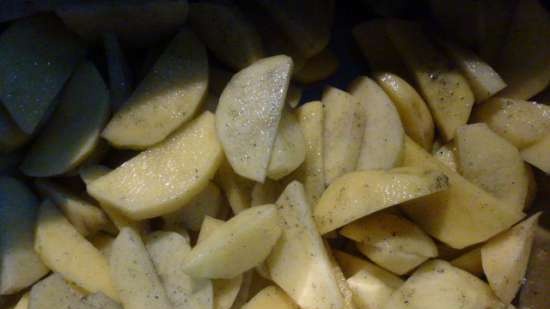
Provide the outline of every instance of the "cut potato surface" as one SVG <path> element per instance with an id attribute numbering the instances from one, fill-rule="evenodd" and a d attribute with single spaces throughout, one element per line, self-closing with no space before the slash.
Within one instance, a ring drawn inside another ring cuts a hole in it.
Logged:
<path id="1" fill-rule="evenodd" d="M 74 288 L 58 273 L 53 273 L 33 286 L 29 295 L 29 300 L 28 309 L 36 309 L 51 308 L 68 309 L 73 308 L 92 309 L 82 305 L 81 300 L 84 294 Z"/>
<path id="2" fill-rule="evenodd" d="M 242 176 L 262 183 L 266 176 L 268 167 L 277 133 L 279 122 L 284 105 L 293 65 L 292 59 L 283 55 L 266 58 L 258 61 L 234 75 L 221 95 L 216 113 L 216 123 L 217 131 L 227 159 L 236 173 Z"/>
<path id="3" fill-rule="evenodd" d="M 427 195 L 446 190 L 448 186 L 448 179 L 442 172 L 427 168 L 399 168 L 386 171 L 364 171 L 349 173 L 339 178 L 331 184 L 323 194 L 313 210 L 315 220 L 320 233 L 325 234 L 360 218 L 385 208 Z"/>
<path id="4" fill-rule="evenodd" d="M 299 83 L 308 84 L 320 81 L 325 79 L 329 77 L 337 71 L 339 67 L 339 61 L 337 57 L 328 49 L 324 49 L 324 50 L 310 58 L 306 60 L 305 64 L 298 70 L 294 74 L 293 78 Z"/>
<path id="5" fill-rule="evenodd" d="M 547 135 L 546 137 L 534 144 L 528 147 L 524 148 L 521 152 L 521 156 L 525 161 L 541 170 L 547 174 L 550 174 L 550 135 Z"/>
<path id="6" fill-rule="evenodd" d="M 102 133 L 103 137 L 116 147 L 142 149 L 158 143 L 163 140 L 171 133 L 192 118 L 206 93 L 208 82 L 208 62 L 205 48 L 192 32 L 188 30 L 181 30 L 170 43 L 132 95 L 120 110 L 116 113 Z"/>
<path id="7" fill-rule="evenodd" d="M 271 285 L 265 288 L 259 292 L 242 307 L 244 309 L 297 309 L 298 307 L 288 296 L 286 293 L 276 286 Z"/>
<path id="8" fill-rule="evenodd" d="M 0 106 L 0 153 L 7 153 L 17 149 L 24 145 L 30 138 L 28 134 L 24 133 L 12 119 L 8 113 L 3 106 Z"/>
<path id="9" fill-rule="evenodd" d="M 53 104 L 56 97 L 78 62 L 84 55 L 85 51 L 78 41 L 75 35 L 69 32 L 61 22 L 53 17 L 44 15 L 22 19 L 15 22 L 5 31 L 0 35 L 0 99 L 14 120 L 23 132 L 30 134 L 34 131 Z"/>
<path id="10" fill-rule="evenodd" d="M 433 156 L 437 159 L 447 167 L 453 171 L 458 172 L 458 154 L 457 156 L 458 151 L 455 142 L 450 142 L 444 145 L 443 145 L 433 152 Z"/>
<path id="11" fill-rule="evenodd" d="M 183 206 L 207 186 L 221 162 L 223 154 L 220 145 L 216 136 L 214 116 L 209 112 L 205 112 L 195 120 L 179 129 L 165 141 L 141 153 L 108 174 L 92 182 L 87 188 L 88 192 L 102 203 L 111 206 L 130 218 L 136 220 L 154 217 L 172 212 Z"/>
<path id="12" fill-rule="evenodd" d="M 236 174 L 227 160 L 223 160 L 216 176 L 216 180 L 220 185 L 225 195 L 234 214 L 236 214 L 243 210 L 248 209 L 251 205 L 251 196 L 254 185 L 254 182 L 248 179 Z"/>
<path id="13" fill-rule="evenodd" d="M 394 286 L 390 285 L 381 278 L 376 275 L 376 273 L 372 273 L 365 269 L 358 272 L 347 280 L 353 294 L 353 300 L 359 308 L 380 309 L 387 302 L 391 295 L 400 286 Z"/>
<path id="14" fill-rule="evenodd" d="M 365 125 L 361 148 L 356 167 L 359 170 L 390 169 L 397 166 L 400 162 L 403 149 L 404 131 L 398 111 L 384 90 L 368 77 L 359 77 L 350 85 L 350 93 L 360 101 L 365 115 Z"/>

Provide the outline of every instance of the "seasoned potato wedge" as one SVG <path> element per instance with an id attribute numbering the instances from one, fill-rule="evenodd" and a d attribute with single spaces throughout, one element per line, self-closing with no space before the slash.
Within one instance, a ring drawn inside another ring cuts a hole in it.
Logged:
<path id="1" fill-rule="evenodd" d="M 272 285 L 265 288 L 259 292 L 242 307 L 244 309 L 298 309 L 298 307 L 286 293 L 278 287 Z"/>
<path id="2" fill-rule="evenodd" d="M 237 175 L 227 160 L 223 160 L 217 173 L 216 179 L 225 195 L 234 214 L 236 214 L 243 210 L 248 209 L 251 205 L 251 194 L 254 186 L 254 182 L 246 178 Z"/>
<path id="3" fill-rule="evenodd" d="M 24 145 L 30 138 L 30 136 L 22 131 L 18 126 L 11 118 L 8 113 L 3 106 L 0 106 L 0 154 L 8 153 L 17 149 Z"/>
<path id="4" fill-rule="evenodd" d="M 53 273 L 36 284 L 32 288 L 29 295 L 29 300 L 28 309 L 57 308 L 64 309 L 73 308 L 92 309 L 81 304 L 81 298 L 84 296 L 83 293 L 74 288 L 58 273 Z"/>
<path id="5" fill-rule="evenodd" d="M 225 221 L 208 216 L 205 216 L 204 220 L 203 220 L 199 234 L 197 240 L 197 244 L 201 242 L 206 239 L 206 238 L 212 234 L 212 232 L 221 226 L 225 223 Z"/>
<path id="6" fill-rule="evenodd" d="M 481 247 L 476 247 L 463 254 L 451 260 L 450 263 L 454 266 L 459 268 L 479 277 L 483 276 L 483 270 L 481 256 Z"/>
<path id="7" fill-rule="evenodd" d="M 368 271 L 366 268 L 358 272 L 349 278 L 347 281 L 353 293 L 353 299 L 358 308 L 364 308 L 381 309 L 383 305 L 387 302 L 391 295 L 402 283 L 401 281 L 398 285 L 390 285 L 376 274 Z"/>
<path id="8" fill-rule="evenodd" d="M 86 306 L 88 306 L 92 309 L 123 309 L 121 305 L 113 300 L 102 293 L 93 293 L 95 294 L 90 294 L 86 296 L 86 297 L 82 299 L 82 303 Z"/>
<path id="9" fill-rule="evenodd" d="M 138 220 L 157 216 L 172 212 L 183 206 L 207 186 L 208 182 L 214 175 L 223 157 L 221 146 L 216 136 L 214 116 L 209 112 L 205 112 L 195 120 L 179 129 L 165 141 L 141 153 L 108 174 L 92 182 L 87 188 L 88 192 L 99 201 L 120 211 L 131 219 Z"/>
<path id="10" fill-rule="evenodd" d="M 344 304 L 342 308 L 345 309 L 356 309 L 355 303 L 353 299 L 353 292 L 348 283 L 342 270 L 336 261 L 332 253 L 329 243 L 325 240 L 324 244 L 331 264 L 331 269 L 337 282 L 338 287 L 343 298 Z"/>
<path id="11" fill-rule="evenodd" d="M 534 144 L 525 148 L 521 152 L 521 156 L 525 161 L 541 170 L 547 174 L 550 174 L 550 135 L 548 135 L 542 139 Z"/>
<path id="12" fill-rule="evenodd" d="M 339 66 L 339 61 L 337 57 L 328 49 L 324 49 L 324 50 L 310 58 L 305 61 L 304 65 L 300 69 L 295 72 L 293 77 L 298 83 L 308 84 L 320 81 L 328 78 L 338 70 Z"/>
<path id="13" fill-rule="evenodd" d="M 134 84 L 133 76 L 130 70 L 130 68 L 119 41 L 118 37 L 113 33 L 107 33 L 102 36 L 106 59 L 109 79 L 109 85 L 112 111 L 117 111 L 126 101 L 130 97 Z"/>
<path id="14" fill-rule="evenodd" d="M 333 250 L 334 256 L 341 268 L 346 278 L 350 278 L 359 272 L 363 270 L 375 277 L 379 280 L 385 285 L 395 289 L 399 287 L 403 283 L 402 279 L 390 272 L 366 260 L 349 254 L 342 251 L 337 250 Z"/>
<path id="15" fill-rule="evenodd" d="M 365 115 L 365 125 L 360 154 L 357 163 L 357 170 L 388 169 L 395 167 L 400 163 L 403 147 L 404 131 L 398 111 L 384 90 L 371 79 L 367 77 L 360 77 L 350 84 L 350 93 L 359 100 L 363 108 Z"/>
<path id="16" fill-rule="evenodd" d="M 409 200 L 432 194 L 447 189 L 448 185 L 448 178 L 441 172 L 425 168 L 398 168 L 387 171 L 365 171 L 349 173 L 335 180 L 323 194 L 312 211 L 320 233 L 325 234 L 360 218 L 385 208 L 399 204 Z"/>
<path id="17" fill-rule="evenodd" d="M 266 176 L 268 167 L 277 133 L 278 126 L 285 100 L 292 70 L 292 58 L 282 55 L 261 59 L 233 76 L 221 95 L 216 114 L 216 127 L 227 159 L 236 173 L 242 176 L 262 183 Z"/>
<path id="18" fill-rule="evenodd" d="M 192 119 L 198 107 L 206 93 L 208 82 L 208 62 L 205 48 L 192 32 L 188 30 L 182 30 L 175 37 L 161 55 L 152 68 L 125 104 L 112 118 L 102 133 L 103 137 L 116 147 L 125 148 L 143 149 L 158 143 L 163 140 L 183 124 Z"/>

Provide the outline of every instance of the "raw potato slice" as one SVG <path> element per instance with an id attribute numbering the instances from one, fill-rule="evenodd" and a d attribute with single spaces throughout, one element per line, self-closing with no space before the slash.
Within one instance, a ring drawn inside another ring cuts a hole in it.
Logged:
<path id="1" fill-rule="evenodd" d="M 425 264 L 420 268 L 396 291 L 392 295 L 389 300 L 382 308 L 389 309 L 477 309 L 481 308 L 492 309 L 506 309 L 508 306 L 498 301 L 487 284 L 476 277 L 441 260 L 435 260 Z"/>
<path id="2" fill-rule="evenodd" d="M 85 50 L 79 43 L 75 35 L 69 32 L 61 22 L 53 17 L 47 16 L 38 16 L 19 20 L 11 24 L 0 36 L 0 99 L 14 120 L 23 132 L 30 134 L 34 131 L 54 102 L 55 98 L 66 82 L 78 61 L 84 56 Z"/>
<path id="3" fill-rule="evenodd" d="M 347 278 L 353 277 L 353 276 L 361 271 L 365 271 L 372 276 L 377 278 L 383 285 L 396 289 L 403 284 L 403 280 L 397 276 L 374 264 L 368 261 L 363 259 L 338 250 L 333 251 L 335 257 L 343 272 Z"/>
<path id="4" fill-rule="evenodd" d="M 182 266 L 185 272 L 194 277 L 224 279 L 230 279 L 256 266 L 264 260 L 268 255 L 281 233 L 277 211 L 275 205 L 265 205 L 244 210 L 213 232 L 210 236 L 193 248 Z"/>
<path id="5" fill-rule="evenodd" d="M 489 284 L 497 296 L 505 303 L 510 303 L 514 298 L 523 282 L 527 268 L 532 245 L 537 225 L 538 219 L 541 213 L 534 215 L 507 231 L 488 241 L 481 249 L 481 259 L 484 273 L 486 274 Z"/>
<path id="6" fill-rule="evenodd" d="M 320 233 L 325 234 L 360 218 L 385 208 L 399 204 L 409 200 L 432 194 L 447 189 L 448 185 L 448 179 L 442 172 L 427 168 L 397 168 L 387 171 L 364 171 L 350 173 L 339 178 L 329 186 L 313 209 L 314 217 Z"/>
<path id="7" fill-rule="evenodd" d="M 114 299 L 118 299 L 118 294 L 113 287 L 110 275 L 108 262 L 102 254 L 72 226 L 50 201 L 47 200 L 40 205 L 38 221 L 35 233 L 35 241 L 34 248 L 43 261 L 52 271 L 61 273 L 63 277 L 90 292 L 96 292 L 100 291 Z"/>
<path id="8" fill-rule="evenodd" d="M 338 70 L 339 66 L 339 61 L 337 57 L 328 49 L 324 49 L 324 50 L 310 58 L 305 62 L 304 66 L 295 72 L 293 77 L 296 81 L 304 84 L 308 84 L 316 82 L 321 81 L 328 78 Z"/>
<path id="9" fill-rule="evenodd" d="M 206 93 L 208 82 L 208 62 L 205 48 L 192 32 L 188 30 L 182 30 L 174 38 L 149 72 L 121 109 L 115 114 L 102 133 L 103 137 L 116 147 L 142 149 L 158 143 L 192 118 Z"/>
<path id="10" fill-rule="evenodd" d="M 92 152 L 99 140 L 99 133 L 109 114 L 109 96 L 107 87 L 92 62 L 84 62 L 78 66 L 62 92 L 59 104 L 49 121 L 32 144 L 21 166 L 21 170 L 28 176 L 39 177 L 45 177 L 59 175 L 71 170 L 86 159 Z"/>
<path id="11" fill-rule="evenodd" d="M 55 12 L 69 28 L 84 38 L 92 41 L 100 38 L 103 33 L 113 32 L 120 38 L 122 42 L 133 47 L 146 47 L 169 37 L 185 22 L 189 8 L 187 0 L 163 0 L 151 2 L 141 1 L 124 0 L 120 1 L 79 2 L 58 7 Z"/>
<path id="12" fill-rule="evenodd" d="M 327 87 L 323 94 L 322 101 L 324 113 L 323 136 L 324 172 L 326 186 L 340 176 L 355 170 L 361 149 L 360 150 L 365 126 L 365 114 L 361 105 L 358 99 L 348 93 L 333 87 Z"/>
<path id="13" fill-rule="evenodd" d="M 30 137 L 29 135 L 23 132 L 11 118 L 8 113 L 3 106 L 0 106 L 0 153 L 8 153 L 17 149 L 24 145 L 28 141 Z"/>
<path id="14" fill-rule="evenodd" d="M 306 150 L 304 163 L 298 169 L 295 174 L 297 179 L 304 184 L 304 186 L 308 200 L 311 205 L 315 205 L 325 189 L 324 165 L 323 156 L 323 124 L 324 120 L 323 113 L 323 107 L 321 101 L 313 101 L 303 105 L 296 110 L 299 124 L 304 137 Z"/>
<path id="15" fill-rule="evenodd" d="M 474 97 L 466 80 L 457 70 L 452 68 L 447 58 L 441 54 L 423 32 L 419 25 L 411 22 L 394 20 L 387 24 L 388 33 L 408 68 L 418 84 L 421 92 L 426 100 L 434 117 L 435 123 L 444 139 L 448 141 L 452 139 L 457 128 L 467 123 L 474 101 Z"/>
<path id="16" fill-rule="evenodd" d="M 232 6 L 220 4 L 219 3 L 192 3 L 189 17 L 192 28 L 206 45 L 221 62 L 236 70 L 242 69 L 250 65 L 256 61 L 264 57 L 264 54 L 260 37 L 254 26 L 245 17 L 236 6 Z"/>
<path id="17" fill-rule="evenodd" d="M 524 148 L 521 152 L 521 156 L 525 161 L 541 170 L 547 174 L 550 174 L 550 135 L 547 135 L 546 137 L 534 144 L 528 147 Z"/>
<path id="18" fill-rule="evenodd" d="M 459 170 L 462 176 L 474 184 L 485 190 L 504 202 L 500 207 L 510 207 L 507 211 L 514 212 L 520 212 L 523 210 L 528 192 L 529 180 L 527 168 L 516 147 L 503 138 L 499 136 L 490 129 L 484 123 L 469 125 L 459 128 L 456 134 L 455 141 L 457 148 Z"/>
<path id="19" fill-rule="evenodd" d="M 53 273 L 33 286 L 30 292 L 28 309 L 42 309 L 47 308 L 66 309 L 70 309 L 74 308 L 79 309 L 93 309 L 82 305 L 81 298 L 85 295 L 74 288 L 67 282 L 63 278 L 59 273 Z"/>
<path id="20" fill-rule="evenodd" d="M 350 93 L 359 100 L 363 108 L 365 115 L 365 125 L 360 154 L 357 163 L 357 170 L 389 169 L 397 166 L 400 162 L 403 148 L 404 130 L 397 109 L 381 87 L 368 77 L 360 77 L 350 84 Z"/>
<path id="21" fill-rule="evenodd" d="M 273 181 L 268 179 L 263 183 L 257 183 L 255 184 L 251 194 L 251 207 L 268 204 L 274 204 L 282 192 L 284 188 L 279 182 Z"/>
<path id="22" fill-rule="evenodd" d="M 303 162 L 305 159 L 305 144 L 304 137 L 295 114 L 287 108 L 283 109 L 277 133 L 272 149 L 271 156 L 267 171 L 267 177 L 274 180 L 279 180 L 288 175 L 298 168 Z"/>
<path id="23" fill-rule="evenodd" d="M 233 76 L 221 95 L 216 113 L 216 128 L 226 156 L 234 171 L 241 176 L 260 182 L 264 182 L 277 133 L 279 122 L 284 105 L 293 65 L 291 58 L 282 55 L 261 59 Z"/>
<path id="24" fill-rule="evenodd" d="M 501 93 L 502 97 L 507 97 L 526 100 L 532 97 L 546 88 L 550 82 L 550 46 L 546 43 L 550 34 L 550 17 L 548 12 L 539 0 L 528 0 L 526 1 L 519 1 L 514 11 L 515 12 L 511 26 L 500 55 L 499 64 L 497 68 L 508 85 Z"/>
<path id="25" fill-rule="evenodd" d="M 106 56 L 109 80 L 109 87 L 111 91 L 110 95 L 112 110 L 117 111 L 126 101 L 130 97 L 134 84 L 133 76 L 117 36 L 113 33 L 107 33 L 103 35 L 103 44 Z"/>
<path id="26" fill-rule="evenodd" d="M 33 249 L 34 236 L 33 233 L 35 227 L 38 208 L 38 200 L 28 188 L 22 183 L 12 178 L 6 177 L 0 177 L 0 294 L 13 294 L 28 287 L 37 281 L 49 271 L 40 259 Z"/>
<path id="27" fill-rule="evenodd" d="M 449 262 L 454 266 L 469 272 L 470 273 L 479 277 L 483 276 L 483 270 L 481 256 L 481 247 L 477 247 L 457 257 Z"/>
<path id="28" fill-rule="evenodd" d="M 472 118 L 473 122 L 484 122 L 495 132 L 509 141 L 520 150 L 540 140 L 550 133 L 550 106 L 530 101 L 519 100 L 503 98 L 493 98 L 476 108 Z"/>
<path id="29" fill-rule="evenodd" d="M 458 170 L 458 154 L 457 156 L 458 151 L 455 142 L 450 142 L 440 147 L 434 151 L 433 156 L 437 159 L 447 167 L 456 173 Z"/>
<path id="30" fill-rule="evenodd" d="M 220 164 L 223 156 L 221 147 L 216 136 L 214 116 L 209 112 L 205 112 L 195 120 L 179 129 L 165 141 L 139 154 L 108 174 L 92 182 L 87 188 L 88 192 L 99 201 L 120 211 L 131 219 L 138 220 L 155 217 L 175 211 L 188 202 L 205 188 Z"/>
<path id="31" fill-rule="evenodd" d="M 121 301 L 125 309 L 172 309 L 172 307 L 166 293 L 148 253 L 139 235 L 131 229 L 127 228 L 123 228 L 114 242 L 110 259 L 111 276 L 114 284 L 120 294 Z"/>
<path id="32" fill-rule="evenodd" d="M 448 42 L 444 42 L 443 45 L 449 55 L 457 65 L 468 81 L 476 99 L 476 104 L 484 101 L 506 87 L 506 83 L 502 79 L 497 72 L 475 54 L 474 53 L 455 44 Z"/>
<path id="33" fill-rule="evenodd" d="M 430 237 L 426 234 L 413 223 L 399 216 L 385 212 L 379 212 L 356 221 L 344 227 L 339 233 L 344 236 L 357 242 L 357 247 L 360 252 L 379 265 L 395 274 L 402 275 L 407 273 L 428 259 L 437 256 L 438 252 L 436 246 Z"/>
<path id="34" fill-rule="evenodd" d="M 227 160 L 223 160 L 218 171 L 216 179 L 220 185 L 225 195 L 234 214 L 236 214 L 250 207 L 251 203 L 251 194 L 254 186 L 254 182 L 246 178 L 237 175 Z"/>
<path id="35" fill-rule="evenodd" d="M 271 285 L 265 288 L 259 292 L 242 307 L 242 309 L 298 309 L 298 307 L 289 297 L 285 292 L 276 286 Z"/>
<path id="36" fill-rule="evenodd" d="M 498 200 L 480 188 L 469 182 L 457 173 L 448 168 L 410 139 L 406 137 L 403 166 L 414 166 L 434 170 L 444 173 L 448 177 L 449 185 L 447 190 L 406 202 L 401 208 L 413 222 L 419 225 L 422 230 L 453 248 L 459 249 L 482 242 L 505 230 L 520 220 L 525 215 L 517 212 L 510 212 L 507 207 L 502 206 L 502 201 Z"/>
<path id="37" fill-rule="evenodd" d="M 409 136 L 416 142 L 422 146 L 427 150 L 431 149 L 434 137 L 434 125 L 432 117 L 428 108 L 425 102 L 415 89 L 403 79 L 392 73 L 376 73 L 375 79 L 388 95 L 397 109 L 405 132 Z"/>
<path id="38" fill-rule="evenodd" d="M 352 291 L 354 301 L 359 308 L 376 309 L 381 309 L 388 300 L 393 292 L 402 285 L 402 281 L 397 285 L 391 285 L 376 273 L 371 272 L 367 269 L 363 269 L 358 272 L 348 279 L 347 281 Z"/>
<path id="39" fill-rule="evenodd" d="M 337 278 L 332 271 L 332 266 L 321 237 L 315 226 L 311 212 L 311 208 L 307 201 L 303 186 L 295 181 L 289 184 L 277 202 L 277 206 L 280 214 L 283 231 L 281 238 L 274 248 L 267 261 L 267 266 L 272 280 L 288 294 L 300 308 L 312 309 L 344 308 L 344 299 L 339 289 Z"/>
<path id="40" fill-rule="evenodd" d="M 157 231 L 147 236 L 145 243 L 146 247 L 156 270 L 166 291 L 166 293 L 174 309 L 182 309 L 186 308 L 195 309 L 212 309 L 213 290 L 211 281 L 206 279 L 194 279 L 187 275 L 180 267 L 191 250 L 189 243 L 185 238 L 174 232 Z"/>

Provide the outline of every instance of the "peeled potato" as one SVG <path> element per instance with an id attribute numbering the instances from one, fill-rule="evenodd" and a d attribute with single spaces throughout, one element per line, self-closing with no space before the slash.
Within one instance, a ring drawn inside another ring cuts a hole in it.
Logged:
<path id="1" fill-rule="evenodd" d="M 324 50 L 310 58 L 306 60 L 305 65 L 295 72 L 293 77 L 296 81 L 304 84 L 308 84 L 320 81 L 328 78 L 338 70 L 339 66 L 339 61 L 337 57 L 328 49 L 324 49 Z"/>
<path id="2" fill-rule="evenodd" d="M 297 309 L 298 307 L 288 296 L 286 293 L 276 286 L 271 285 L 265 288 L 259 292 L 242 307 L 244 309 Z"/>
<path id="3" fill-rule="evenodd" d="M 331 265 L 331 270 L 335 277 L 337 282 L 338 287 L 343 298 L 344 304 L 343 309 L 357 309 L 353 297 L 353 292 L 348 283 L 342 270 L 336 261 L 331 251 L 329 243 L 325 240 L 324 242 Z"/>
<path id="4" fill-rule="evenodd" d="M 248 179 L 236 174 L 227 160 L 223 160 L 218 171 L 216 178 L 217 183 L 219 183 L 222 190 L 225 195 L 234 214 L 236 214 L 243 210 L 248 209 L 251 205 L 251 196 L 254 185 L 254 182 Z"/>
<path id="5" fill-rule="evenodd" d="M 547 135 L 546 137 L 532 145 L 523 149 L 521 152 L 521 156 L 525 161 L 541 170 L 547 174 L 550 174 L 550 135 Z"/>
<path id="6" fill-rule="evenodd" d="M 17 125 L 11 118 L 6 110 L 2 107 L 0 107 L 0 153 L 7 153 L 13 151 L 22 146 L 28 141 L 30 137 L 20 129 Z"/>
<path id="7" fill-rule="evenodd" d="M 271 156 L 284 103 L 292 70 L 292 58 L 282 55 L 261 59 L 233 76 L 221 95 L 216 114 L 216 123 L 217 131 L 227 159 L 236 173 L 244 177 L 260 182 L 264 181 Z"/>
<path id="8" fill-rule="evenodd" d="M 27 308 L 20 308 L 24 309 L 61 308 L 77 308 L 92 309 L 83 305 L 80 300 L 85 296 L 81 292 L 72 287 L 59 273 L 53 273 L 36 284 L 31 288 L 29 296 L 29 303 Z"/>
<path id="9" fill-rule="evenodd" d="M 401 281 L 398 285 L 392 285 L 380 277 L 375 273 L 369 272 L 366 268 L 358 272 L 348 279 L 347 281 L 353 293 L 353 299 L 359 308 L 371 308 L 376 309 L 381 308 L 387 302 L 391 295 L 402 283 Z"/>

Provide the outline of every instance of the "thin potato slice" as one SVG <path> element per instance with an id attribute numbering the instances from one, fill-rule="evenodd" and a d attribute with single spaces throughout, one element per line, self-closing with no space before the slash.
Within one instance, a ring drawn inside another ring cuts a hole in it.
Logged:
<path id="1" fill-rule="evenodd" d="M 238 214 L 239 212 L 248 208 L 251 206 L 251 194 L 254 186 L 254 182 L 246 178 L 237 175 L 227 160 L 223 160 L 217 174 L 216 179 L 225 195 L 234 214 Z"/>
<path id="2" fill-rule="evenodd" d="M 103 137 L 116 147 L 142 149 L 158 143 L 163 140 L 183 124 L 191 120 L 206 93 L 208 82 L 208 62 L 205 48 L 192 32 L 188 30 L 182 30 L 171 42 L 144 79 L 121 109 L 115 114 L 102 133 Z"/>
<path id="3" fill-rule="evenodd" d="M 427 102 L 434 117 L 435 123 L 446 142 L 452 139 L 457 128 L 467 123 L 474 101 L 474 96 L 465 78 L 457 70 L 452 68 L 447 58 L 432 44 L 419 26 L 411 22 L 401 21 L 392 21 L 387 24 L 388 34 L 419 86 L 420 90 Z"/>
<path id="4" fill-rule="evenodd" d="M 17 149 L 24 145 L 30 138 L 30 136 L 22 131 L 12 119 L 2 105 L 0 107 L 0 153 L 8 153 Z"/>
<path id="5" fill-rule="evenodd" d="M 261 59 L 233 76 L 221 95 L 216 114 L 216 128 L 226 156 L 234 171 L 242 176 L 262 183 L 266 176 L 274 142 L 276 138 L 277 130 L 285 100 L 292 70 L 292 58 L 282 55 Z"/>
<path id="6" fill-rule="evenodd" d="M 282 290 L 276 286 L 271 285 L 265 288 L 259 292 L 242 307 L 242 309 L 298 309 L 298 307 L 286 293 Z"/>
<path id="7" fill-rule="evenodd" d="M 324 50 L 310 58 L 306 60 L 305 65 L 295 72 L 293 77 L 298 83 L 308 84 L 320 81 L 328 78 L 338 70 L 339 66 L 339 61 L 337 57 L 328 49 L 324 49 Z"/>
<path id="8" fill-rule="evenodd" d="M 450 263 L 454 266 L 469 272 L 470 273 L 479 277 L 483 276 L 483 271 L 481 255 L 481 247 L 475 247 L 474 249 L 470 250 L 463 254 L 451 260 Z"/>
<path id="9" fill-rule="evenodd" d="M 365 115 L 365 125 L 361 148 L 357 164 L 357 170 L 388 169 L 395 167 L 400 163 L 403 147 L 404 135 L 404 131 L 398 111 L 384 90 L 368 77 L 360 77 L 350 84 L 350 93 L 359 100 L 363 108 Z"/>
<path id="10" fill-rule="evenodd" d="M 214 116 L 209 112 L 205 112 L 195 120 L 179 129 L 165 141 L 139 154 L 108 174 L 92 182 L 87 188 L 88 192 L 103 204 L 111 206 L 120 211 L 131 219 L 138 220 L 163 215 L 177 210 L 188 202 L 205 188 L 220 164 L 223 156 L 221 147 L 216 136 Z"/>
<path id="11" fill-rule="evenodd" d="M 409 136 L 416 142 L 428 150 L 432 147 L 434 136 L 434 125 L 432 117 L 428 108 L 425 102 L 415 89 L 403 79 L 392 73 L 388 73 L 384 72 L 375 74 L 376 81 L 381 86 L 391 99 L 399 114 L 405 133 Z"/>
<path id="12" fill-rule="evenodd" d="M 454 248 L 459 249 L 482 242 L 505 230 L 520 220 L 524 215 L 516 211 L 511 213 L 508 208 L 501 205 L 503 203 L 478 187 L 469 182 L 457 173 L 448 168 L 410 139 L 406 137 L 403 165 L 420 167 L 435 170 L 443 173 L 448 177 L 449 185 L 447 190 L 406 202 L 401 208 L 413 222 L 417 223 L 425 232 Z"/>
<path id="13" fill-rule="evenodd" d="M 38 221 L 35 234 L 35 241 L 34 248 L 43 261 L 52 271 L 60 273 L 63 277 L 90 292 L 96 292 L 100 291 L 114 299 L 118 299 L 118 294 L 113 285 L 110 274 L 109 265 L 105 257 L 71 225 L 50 201 L 46 200 L 40 207 Z"/>
<path id="14" fill-rule="evenodd" d="M 547 135 L 546 137 L 534 144 L 528 147 L 524 148 L 521 152 L 521 156 L 525 161 L 541 170 L 547 174 L 550 174 L 550 135 Z"/>
<path id="15" fill-rule="evenodd" d="M 173 308 L 147 251 L 139 235 L 131 229 L 123 227 L 113 244 L 112 253 L 110 260 L 111 275 L 114 284 L 120 295 L 121 301 L 125 309 L 171 309 Z"/>
<path id="16" fill-rule="evenodd" d="M 325 234 L 367 215 L 391 206 L 448 189 L 448 179 L 442 172 L 426 168 L 397 168 L 387 171 L 364 171 L 350 173 L 339 178 L 329 186 L 313 209 L 314 217 L 320 233 Z"/>
<path id="17" fill-rule="evenodd" d="M 110 95 L 111 99 L 111 104 L 113 111 L 117 111 L 126 101 L 130 96 L 133 89 L 134 80 L 127 61 L 117 36 L 113 33 L 107 33 L 103 35 L 103 44 L 106 56 L 109 80 Z"/>

